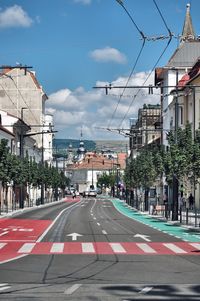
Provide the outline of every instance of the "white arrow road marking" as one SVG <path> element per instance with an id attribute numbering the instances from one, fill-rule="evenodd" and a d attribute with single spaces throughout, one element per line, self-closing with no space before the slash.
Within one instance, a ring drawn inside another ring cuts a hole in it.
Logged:
<path id="1" fill-rule="evenodd" d="M 148 237 L 150 236 L 140 234 L 136 234 L 135 236 L 134 234 L 134 237 L 138 237 L 144 239 L 146 241 L 150 242 L 151 241 Z"/>
<path id="2" fill-rule="evenodd" d="M 72 234 L 68 234 L 67 236 L 71 236 L 72 237 L 72 241 L 77 240 L 78 235 L 79 237 L 83 235 L 76 233 L 70 233 Z"/>

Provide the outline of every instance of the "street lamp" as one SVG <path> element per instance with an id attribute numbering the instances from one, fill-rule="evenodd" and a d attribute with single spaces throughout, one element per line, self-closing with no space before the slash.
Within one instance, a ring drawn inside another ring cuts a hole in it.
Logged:
<path id="1" fill-rule="evenodd" d="M 23 114 L 23 110 L 28 109 L 27 107 L 22 107 L 21 110 L 21 119 L 22 123 L 21 121 L 20 136 L 20 156 L 21 160 L 23 159 L 24 155 L 24 127 Z M 23 183 L 21 183 L 20 188 L 20 201 L 19 199 L 20 208 L 23 209 L 24 207 L 24 187 Z"/>
<path id="2" fill-rule="evenodd" d="M 119 171 L 120 169 L 117 165 L 117 196 L 119 199 Z"/>

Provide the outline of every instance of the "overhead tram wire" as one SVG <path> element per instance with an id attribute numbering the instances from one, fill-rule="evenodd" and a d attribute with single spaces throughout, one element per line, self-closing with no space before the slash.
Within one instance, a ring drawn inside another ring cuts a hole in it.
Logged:
<path id="1" fill-rule="evenodd" d="M 114 110 L 108 125 L 108 129 L 109 128 L 112 121 L 118 108 L 120 103 L 125 91 L 128 86 L 128 84 L 132 76 L 138 61 L 140 57 L 145 44 L 145 40 L 144 40 L 141 48 L 136 60 L 131 72 L 126 83 L 125 87 L 124 87 L 122 92 L 119 97 L 119 99 L 116 106 L 115 110 Z"/>
<path id="2" fill-rule="evenodd" d="M 115 115 L 121 101 L 121 100 L 126 88 L 127 88 L 129 82 L 135 69 L 139 59 L 141 55 L 145 45 L 146 39 L 145 35 L 144 34 L 139 28 L 126 8 L 121 0 L 116 0 L 122 7 L 125 11 L 128 16 L 131 20 L 137 30 L 141 36 L 143 41 L 143 42 L 138 55 L 132 69 L 125 86 L 120 96 L 114 111 L 113 112 L 113 113 L 107 127 L 109 130 L 112 121 Z"/>
<path id="3" fill-rule="evenodd" d="M 166 23 L 166 22 L 157 4 L 155 0 L 153 0 L 154 3 L 158 11 L 169 34 L 169 40 L 167 44 L 159 57 L 154 65 L 152 69 L 145 80 L 142 86 L 144 86 L 147 81 L 153 72 L 159 62 L 169 46 L 172 40 L 173 35 Z M 120 124 L 119 123 L 119 128 L 121 127 L 130 110 L 133 103 L 139 92 L 140 92 L 142 88 L 143 87 L 139 88 L 133 99 L 130 104 L 127 111 L 124 116 Z"/>

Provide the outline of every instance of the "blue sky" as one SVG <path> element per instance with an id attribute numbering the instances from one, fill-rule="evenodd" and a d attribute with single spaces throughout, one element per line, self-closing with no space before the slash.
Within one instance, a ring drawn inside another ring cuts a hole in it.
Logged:
<path id="1" fill-rule="evenodd" d="M 121 127 L 125 128 L 129 126 L 129 118 L 137 116 L 137 111 L 145 103 L 159 103 L 159 95 L 147 95 L 146 90 L 141 93 L 133 100 L 133 96 L 138 92 L 128 89 L 124 93 L 127 97 L 118 98 L 122 91 L 114 90 L 109 91 L 110 95 L 106 96 L 105 91 L 93 89 L 95 85 L 104 85 L 108 83 L 125 85 L 133 67 L 142 45 L 141 36 L 136 27 L 131 21 L 124 9 L 116 0 L 56 0 L 0 0 L 0 36 L 1 40 L 0 55 L 0 65 L 13 65 L 17 62 L 32 66 L 40 83 L 50 99 L 46 102 L 47 112 L 54 115 L 55 127 L 58 131 L 56 138 L 79 138 L 81 126 L 83 130 L 84 139 L 125 139 L 120 135 L 100 128 L 116 128 Z M 167 35 L 168 33 L 153 0 L 123 0 L 123 4 L 132 17 L 139 30 L 147 37 Z M 168 27 L 176 35 L 181 34 L 185 16 L 187 3 L 191 3 L 191 15 L 196 34 L 200 34 L 200 24 L 199 20 L 200 0 L 156 0 L 157 5 L 162 13 Z M 167 44 L 168 40 L 147 41 L 128 84 L 142 85 Z M 158 65 L 164 67 L 178 45 L 178 40 L 174 37 Z M 153 84 L 153 73 L 146 83 Z"/>

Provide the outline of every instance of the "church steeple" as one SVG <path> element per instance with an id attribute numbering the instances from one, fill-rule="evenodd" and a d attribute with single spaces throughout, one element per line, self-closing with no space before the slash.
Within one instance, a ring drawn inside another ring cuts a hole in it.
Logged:
<path id="1" fill-rule="evenodd" d="M 181 38 L 181 42 L 188 41 L 194 41 L 195 39 L 195 33 L 192 23 L 192 21 L 190 13 L 190 4 L 187 4 L 186 15 L 184 24 Z"/>

